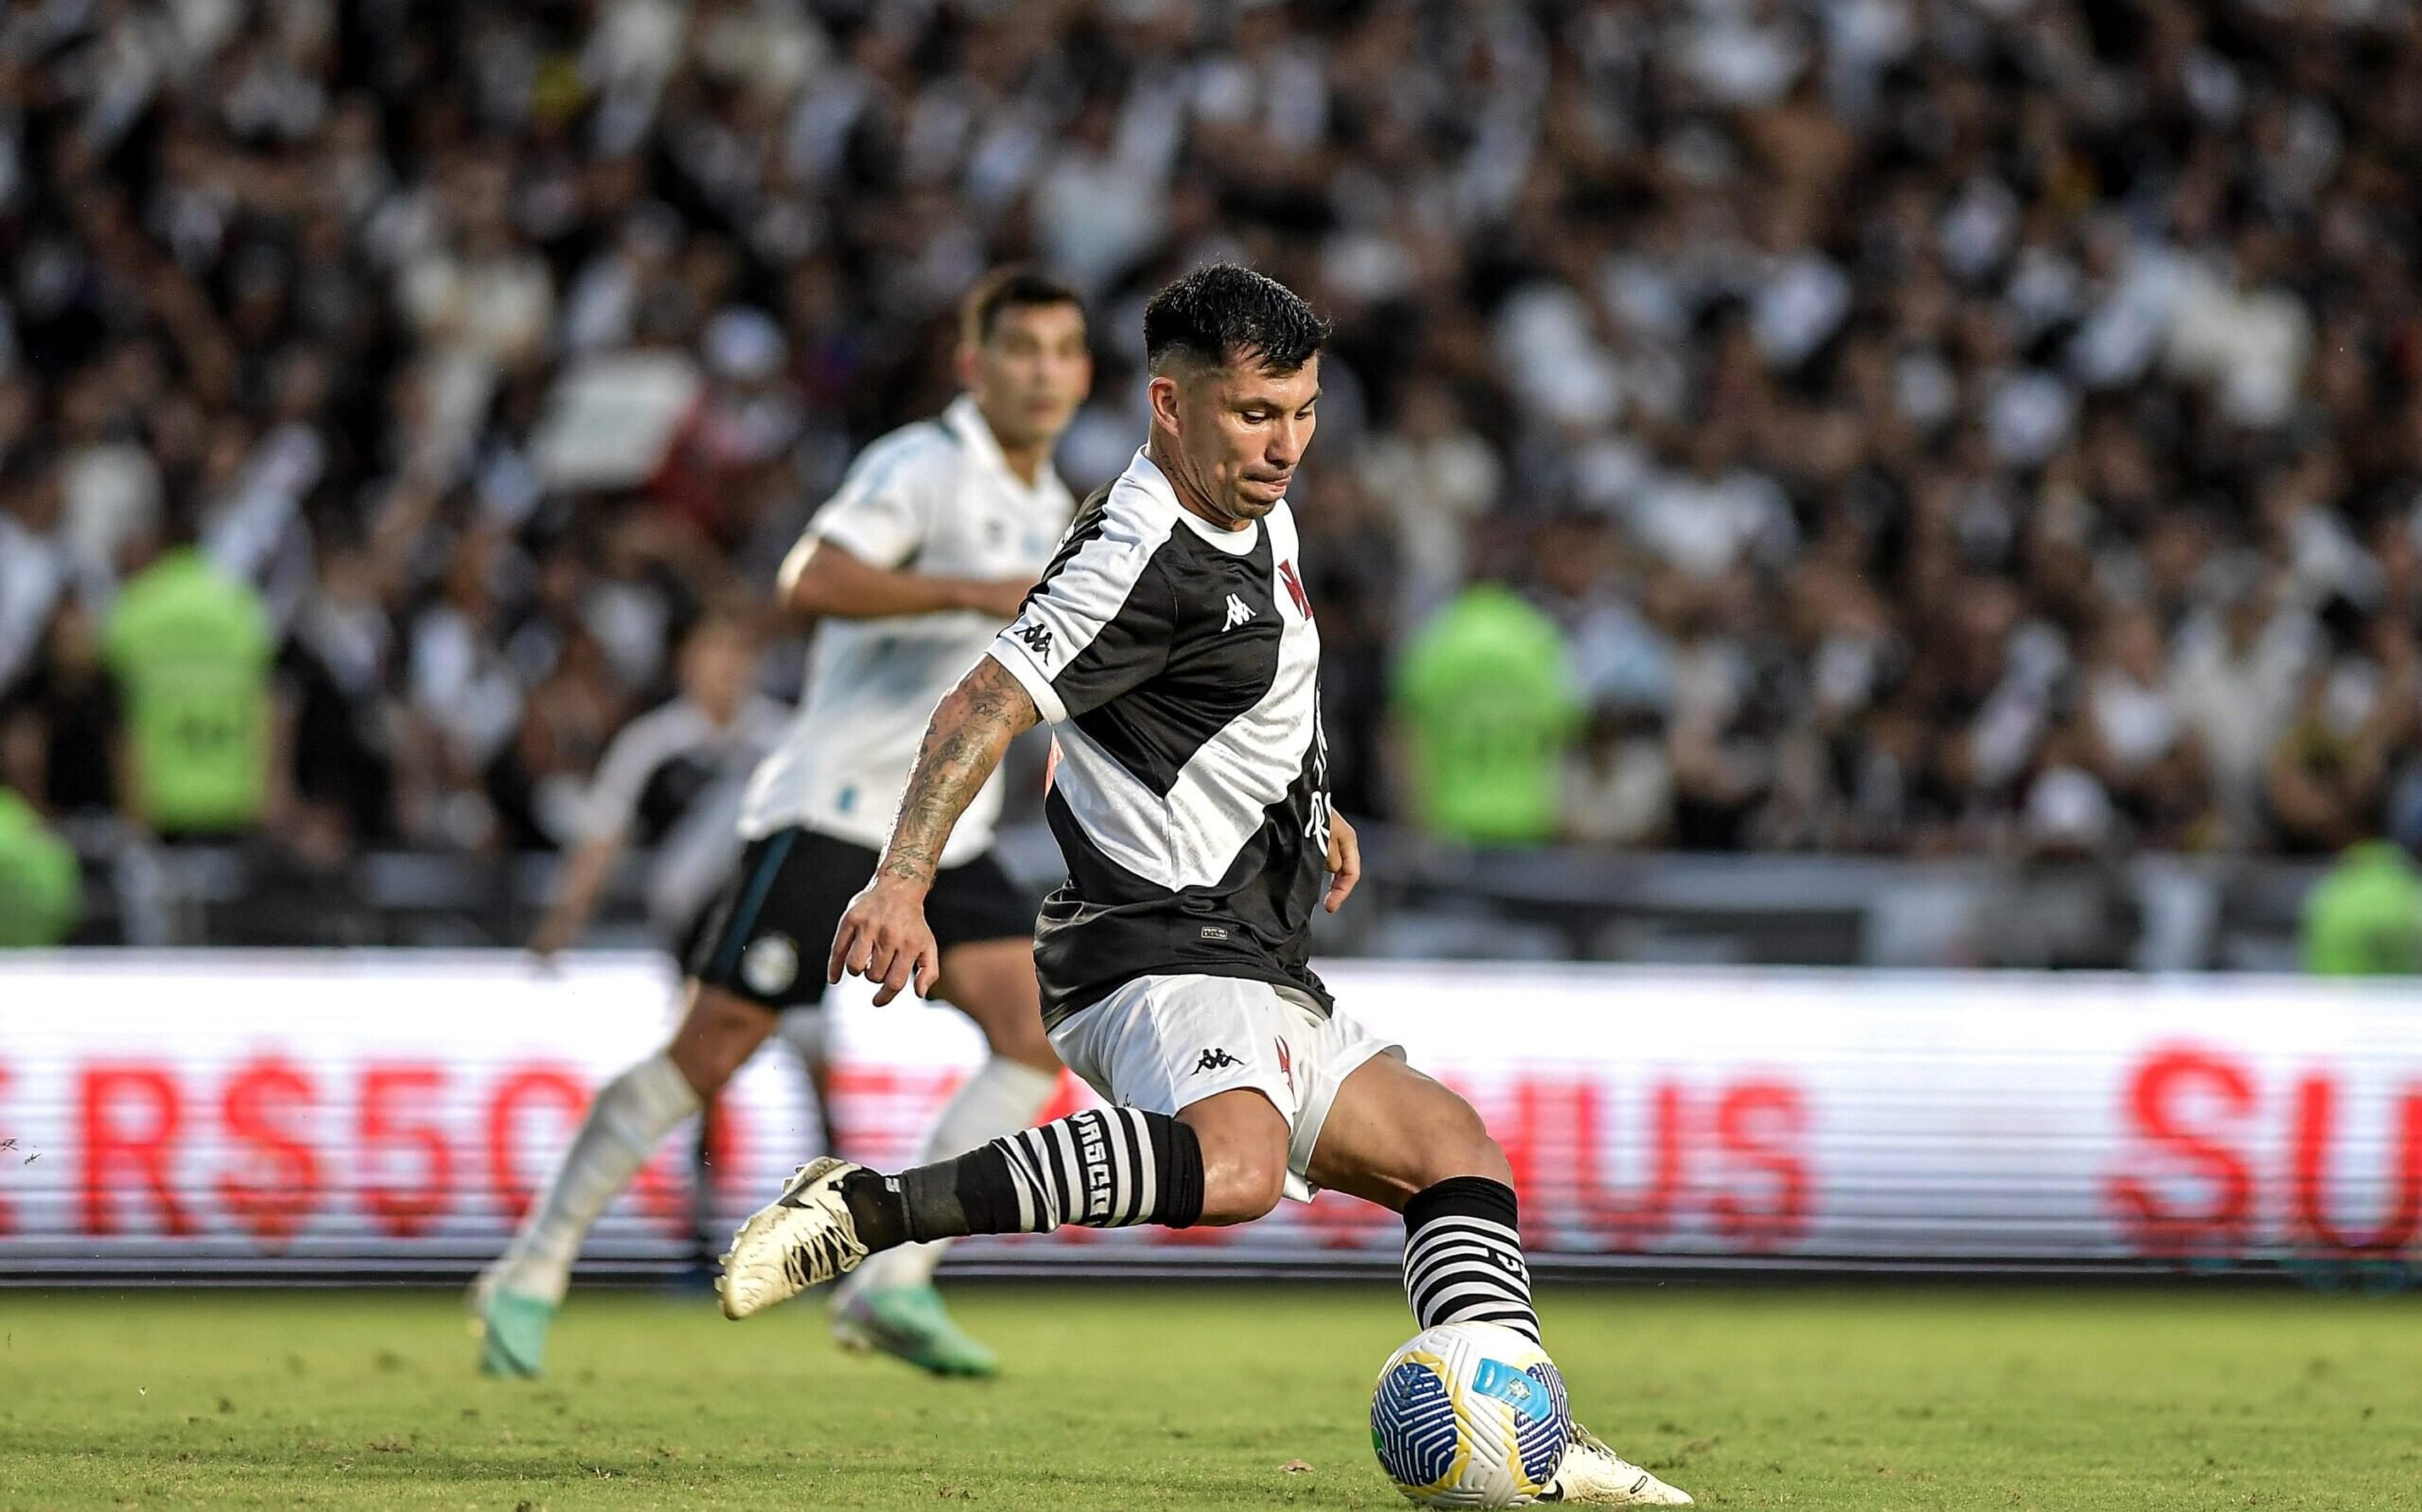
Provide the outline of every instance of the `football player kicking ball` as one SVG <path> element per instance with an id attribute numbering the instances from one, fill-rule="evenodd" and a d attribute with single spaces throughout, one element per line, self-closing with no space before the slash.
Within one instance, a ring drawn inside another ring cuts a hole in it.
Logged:
<path id="1" fill-rule="evenodd" d="M 1250 271 L 1219 265 L 1188 275 L 1157 293 L 1145 311 L 1152 433 L 1124 475 L 1088 502 L 1019 616 L 934 712 L 880 866 L 841 917 L 827 966 L 879 980 L 878 1003 L 934 982 L 938 958 L 926 910 L 953 826 L 1017 733 L 1047 718 L 1062 753 L 1047 808 L 1070 877 L 1044 906 L 1033 946 L 1046 1021 L 1058 1053 L 1109 1103 L 894 1176 L 832 1158 L 810 1163 L 739 1231 L 718 1285 L 726 1315 L 740 1319 L 899 1246 L 964 1235 L 1049 1231 L 1060 1225 L 1240 1224 L 1326 1185 L 1402 1212 L 1406 1292 L 1421 1327 L 1484 1319 L 1538 1339 L 1508 1161 L 1469 1104 L 1340 1011 L 1306 963 L 1313 909 L 1343 905 L 1360 870 L 1353 830 L 1329 811 L 1317 697 L 1319 649 L 1285 491 L 1313 434 L 1324 323 L 1286 288 Z M 1577 1427 L 1547 1499 L 1617 1504 L 1690 1505 L 1691 1499 Z"/>
<path id="2" fill-rule="evenodd" d="M 602 1088 L 547 1190 L 507 1252 L 473 1287 L 486 1371 L 534 1376 L 581 1239 L 671 1129 L 726 1083 L 775 1030 L 783 1009 L 818 1003 L 826 986 L 816 965 L 847 903 L 871 874 L 927 716 L 1013 616 L 1066 529 L 1076 503 L 1048 460 L 1092 381 L 1084 315 L 1074 292 L 1046 278 L 1008 270 L 978 284 L 964 306 L 958 374 L 967 392 L 936 419 L 909 426 L 870 445 L 783 567 L 780 588 L 786 608 L 820 618 L 809 692 L 788 731 L 752 773 L 738 824 L 747 843 L 687 959 L 689 1006 L 668 1047 Z M 1002 785 L 982 778 L 956 795 L 968 818 L 922 872 L 931 987 L 979 1023 L 992 1052 L 940 1114 L 923 1150 L 936 1161 L 1031 1124 L 1055 1092 L 1060 1069 L 1040 1017 L 1031 946 L 1032 913 L 989 850 Z M 882 1349 L 941 1375 L 991 1375 L 993 1352 L 954 1326 L 931 1283 L 941 1243 L 896 1246 L 835 1295 L 832 1329 L 843 1345 Z"/>

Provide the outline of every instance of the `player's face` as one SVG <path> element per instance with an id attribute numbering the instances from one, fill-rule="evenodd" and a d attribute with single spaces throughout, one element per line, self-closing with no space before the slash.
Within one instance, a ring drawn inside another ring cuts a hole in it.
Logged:
<path id="1" fill-rule="evenodd" d="M 1077 305 L 1060 304 L 1011 306 L 999 312 L 983 343 L 961 351 L 961 376 L 999 441 L 1008 447 L 1048 445 L 1064 430 L 1091 387 L 1092 369 L 1084 320 Z"/>
<path id="2" fill-rule="evenodd" d="M 1232 520 L 1248 521 L 1266 516 L 1285 495 L 1317 426 L 1316 405 L 1320 391 L 1318 357 L 1314 356 L 1295 372 L 1282 376 L 1268 373 L 1248 359 L 1203 370 L 1175 382 L 1176 439 L 1185 466 L 1199 489 Z"/>
<path id="3" fill-rule="evenodd" d="M 752 637 L 733 628 L 714 627 L 700 631 L 684 649 L 681 675 L 684 691 L 699 705 L 719 717 L 737 708 L 751 687 L 759 650 Z"/>

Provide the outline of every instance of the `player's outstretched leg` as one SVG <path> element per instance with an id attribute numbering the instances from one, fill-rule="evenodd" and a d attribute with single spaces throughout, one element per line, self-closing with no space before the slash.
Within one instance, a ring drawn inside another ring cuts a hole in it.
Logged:
<path id="1" fill-rule="evenodd" d="M 718 1286 L 726 1317 L 740 1319 L 857 1268 L 870 1255 L 904 1245 L 980 1234 L 1046 1232 L 1067 1224 L 1104 1228 L 1149 1224 L 1191 1227 L 1203 1214 L 1205 1169 L 1201 1142 L 1187 1123 L 1157 1114 L 1124 1107 L 1092 1109 L 991 1142 L 964 1156 L 889 1177 L 846 1161 L 826 1159 L 802 1166 L 776 1201 L 750 1218 L 734 1238 Z"/>
<path id="2" fill-rule="evenodd" d="M 1354 1069 L 1342 1083 L 1325 1122 L 1310 1165 L 1313 1180 L 1398 1209 L 1405 1220 L 1404 1282 L 1408 1303 L 1422 1330 L 1450 1322 L 1481 1321 L 1510 1328 L 1536 1343 L 1541 1339 L 1519 1229 L 1518 1204 L 1506 1160 L 1474 1111 L 1456 1093 L 1391 1057 L 1379 1056 Z M 1626 1459 L 1567 1414 L 1568 1448 L 1541 1500 L 1616 1505 L 1690 1505 L 1692 1498 Z"/>
<path id="3" fill-rule="evenodd" d="M 1030 1126 L 1052 1099 L 1061 1068 L 1043 1028 L 1030 941 L 1021 937 L 974 942 L 944 950 L 938 993 L 974 1020 L 985 1035 L 990 1054 L 943 1107 L 922 1146 L 921 1162 L 936 1165 Z M 949 1239 L 905 1243 L 875 1254 L 845 1278 L 830 1301 L 833 1335 L 844 1348 L 883 1351 L 940 1376 L 989 1377 L 998 1371 L 995 1351 L 956 1324 L 933 1282 Z"/>
<path id="4" fill-rule="evenodd" d="M 571 1268 L 588 1231 L 678 1123 L 700 1111 L 702 1082 L 709 1092 L 719 1088 L 772 1027 L 772 1016 L 707 989 L 700 990 L 671 1047 L 632 1067 L 601 1087 L 539 1202 L 531 1208 L 509 1248 L 472 1285 L 469 1302 L 480 1346 L 480 1367 L 488 1374 L 529 1378 L 541 1373 L 547 1335 L 567 1289 Z"/>

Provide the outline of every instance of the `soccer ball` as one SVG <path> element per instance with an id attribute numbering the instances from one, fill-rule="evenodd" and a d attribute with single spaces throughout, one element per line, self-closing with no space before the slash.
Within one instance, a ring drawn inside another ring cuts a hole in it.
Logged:
<path id="1" fill-rule="evenodd" d="M 1495 1323 L 1448 1323 L 1423 1332 L 1392 1355 L 1380 1371 L 1371 1410 L 1373 1444 L 1381 1468 L 1401 1492 L 1415 1503 L 1437 1507 L 1509 1507 L 1529 1504 L 1543 1491 L 1565 1450 L 1568 1420 L 1565 1388 L 1553 1361 L 1523 1335 Z"/>

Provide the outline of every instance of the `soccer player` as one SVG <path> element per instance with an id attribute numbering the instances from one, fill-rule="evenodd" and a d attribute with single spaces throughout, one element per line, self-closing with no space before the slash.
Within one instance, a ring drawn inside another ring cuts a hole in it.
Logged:
<path id="1" fill-rule="evenodd" d="M 1337 1008 L 1306 962 L 1313 908 L 1343 906 L 1360 872 L 1353 829 L 1330 811 L 1317 696 L 1319 647 L 1285 493 L 1314 430 L 1324 323 L 1292 291 L 1246 269 L 1215 265 L 1164 288 L 1145 309 L 1151 433 L 1124 475 L 1089 501 L 1019 616 L 934 712 L 880 866 L 842 916 L 826 966 L 878 980 L 877 1003 L 934 981 L 938 950 L 928 912 L 955 829 L 1016 733 L 1048 719 L 1062 752 L 1046 810 L 1070 874 L 1043 908 L 1033 947 L 1053 1047 L 1109 1104 L 1001 1138 L 957 1158 L 888 1176 L 836 1158 L 811 1161 L 737 1234 L 718 1285 L 726 1316 L 741 1318 L 901 1245 L 967 1234 L 1048 1231 L 1060 1225 L 1243 1224 L 1326 1185 L 1402 1213 L 1406 1292 L 1420 1324 L 1489 1320 L 1538 1338 L 1508 1161 L 1470 1105 Z M 1617 1504 L 1689 1504 L 1691 1499 L 1577 1427 L 1549 1498 Z"/>
<path id="2" fill-rule="evenodd" d="M 1031 273 L 1009 269 L 987 277 L 965 300 L 957 364 L 964 393 L 938 418 L 906 427 L 869 446 L 783 566 L 779 590 L 791 611 L 820 617 L 808 695 L 783 741 L 755 771 L 739 826 L 748 842 L 688 960 L 689 1006 L 669 1045 L 600 1091 L 544 1198 L 474 1295 L 483 1324 L 483 1368 L 532 1376 L 582 1236 L 671 1128 L 726 1083 L 773 1031 L 781 1009 L 820 1000 L 826 985 L 816 966 L 845 906 L 872 873 L 928 714 L 1011 620 L 1067 527 L 1075 503 L 1048 459 L 1092 381 L 1083 311 L 1071 289 Z M 1054 1092 L 1060 1068 L 1041 1019 L 1031 946 L 1032 914 L 989 850 L 1002 790 L 991 769 L 958 799 L 967 819 L 924 874 L 935 968 L 921 982 L 978 1022 L 992 1053 L 943 1110 L 925 1145 L 927 1160 L 940 1161 L 1031 1124 Z M 882 1349 L 939 1374 L 990 1375 L 994 1355 L 952 1323 L 930 1282 L 943 1244 L 896 1247 L 834 1298 L 833 1330 L 845 1346 Z"/>
<path id="3" fill-rule="evenodd" d="M 624 725 L 606 749 L 579 814 L 579 839 L 564 864 L 558 896 L 528 943 L 534 956 L 548 961 L 580 936 L 623 853 L 636 841 L 652 850 L 644 896 L 650 925 L 679 959 L 686 961 L 744 846 L 737 824 L 746 786 L 758 763 L 777 746 L 793 710 L 752 689 L 763 643 L 756 616 L 741 605 L 711 607 L 685 634 L 676 660 L 677 695 Z M 782 1033 L 798 1044 L 816 1094 L 826 1152 L 838 1151 L 820 1026 L 811 1008 L 783 1015 Z M 694 1204 L 702 1263 L 719 1250 L 721 1234 L 707 1241 L 712 1208 L 710 1139 L 701 1123 L 695 1164 Z"/>

